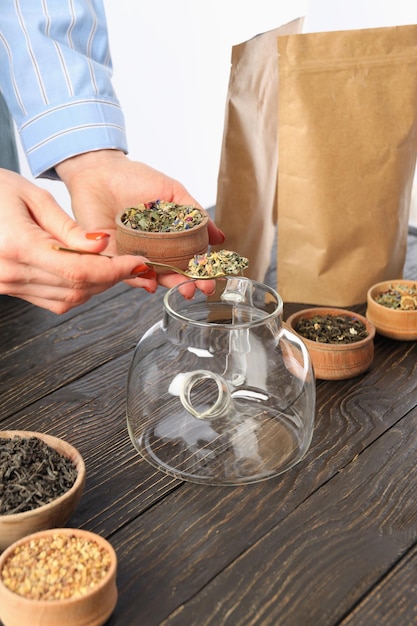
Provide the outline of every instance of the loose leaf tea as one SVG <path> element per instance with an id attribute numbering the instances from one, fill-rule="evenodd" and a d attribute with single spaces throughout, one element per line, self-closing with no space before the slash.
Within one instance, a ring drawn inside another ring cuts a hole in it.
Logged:
<path id="1" fill-rule="evenodd" d="M 310 340 L 323 343 L 338 344 L 347 344 L 359 341 L 367 337 L 368 333 L 365 325 L 359 319 L 344 315 L 316 315 L 310 319 L 300 318 L 295 328 L 298 333 L 304 337 Z"/>
<path id="2" fill-rule="evenodd" d="M 247 267 L 249 263 L 247 258 L 241 256 L 236 252 L 228 250 L 222 250 L 206 254 L 196 255 L 190 260 L 187 271 L 192 276 L 197 278 L 211 276 L 221 273 L 228 275 L 235 275 L 240 273 Z"/>
<path id="3" fill-rule="evenodd" d="M 77 478 L 77 470 L 71 459 L 60 454 L 54 449 L 37 437 L 24 437 L 16 436 L 12 438 L 0 438 L 0 514 L 13 514 L 35 509 L 50 502 L 63 494 L 71 488 Z"/>
<path id="4" fill-rule="evenodd" d="M 374 297 L 375 301 L 379 304 L 386 307 L 401 310 L 417 310 L 417 284 L 410 286 L 402 284 L 392 284 L 389 289 L 381 293 Z"/>
<path id="5" fill-rule="evenodd" d="M 2 569 L 1 574 L 4 585 L 13 592 L 19 595 L 30 599 L 51 601 L 83 596 L 103 580 L 110 568 L 111 562 L 109 552 L 93 540 L 73 535 L 60 534 L 58 531 L 51 536 L 36 538 L 17 547 L 8 558 Z"/>
<path id="6" fill-rule="evenodd" d="M 172 232 L 188 230 L 200 224 L 203 220 L 204 216 L 200 210 L 194 206 L 185 205 L 181 205 L 174 202 L 165 202 L 158 200 L 142 204 L 137 207 L 126 209 L 120 218 L 123 224 L 135 230 L 139 230 L 147 232 Z"/>

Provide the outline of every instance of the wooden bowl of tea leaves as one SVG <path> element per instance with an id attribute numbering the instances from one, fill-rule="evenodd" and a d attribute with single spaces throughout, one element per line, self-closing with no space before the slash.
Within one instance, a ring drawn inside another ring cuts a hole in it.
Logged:
<path id="1" fill-rule="evenodd" d="M 188 264 L 191 258 L 196 255 L 201 255 L 207 252 L 209 243 L 208 228 L 208 215 L 197 207 L 157 200 L 126 209 L 116 216 L 116 244 L 118 254 L 128 254 L 144 256 L 151 261 L 169 264 L 184 270 L 188 269 Z"/>
<path id="2" fill-rule="evenodd" d="M 342 380 L 357 376 L 367 371 L 372 363 L 374 355 L 374 344 L 375 328 L 373 324 L 363 316 L 350 310 L 330 307 L 314 307 L 305 309 L 291 315 L 286 322 L 290 327 L 304 342 L 310 354 L 316 378 L 324 380 Z"/>
<path id="3" fill-rule="evenodd" d="M 117 557 L 112 545 L 102 536 L 85 530 L 70 528 L 54 528 L 33 533 L 11 544 L 0 556 L 0 619 L 5 626 L 100 626 L 107 622 L 117 603 L 118 592 L 116 587 Z"/>
<path id="4" fill-rule="evenodd" d="M 398 279 L 399 280 L 384 281 L 373 285 L 369 290 L 367 296 L 367 307 L 366 316 L 375 326 L 378 333 L 392 339 L 404 341 L 412 341 L 417 340 L 417 281 Z"/>
<path id="5" fill-rule="evenodd" d="M 85 482 L 85 464 L 79 452 L 66 441 L 43 433 L 29 431 L 9 430 L 0 432 L 0 553 L 17 540 L 33 532 L 65 525 L 77 507 L 83 491 Z"/>

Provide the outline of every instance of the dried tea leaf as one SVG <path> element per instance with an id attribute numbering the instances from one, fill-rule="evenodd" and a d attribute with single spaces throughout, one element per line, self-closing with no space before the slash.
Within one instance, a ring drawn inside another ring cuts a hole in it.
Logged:
<path id="1" fill-rule="evenodd" d="M 77 478 L 77 469 L 71 460 L 64 456 L 37 437 L 24 437 L 16 436 L 12 438 L 0 438 L 0 514 L 12 514 L 35 509 L 57 498 L 71 488 Z"/>
<path id="2" fill-rule="evenodd" d="M 146 232 L 174 232 L 188 230 L 196 226 L 202 222 L 204 218 L 203 214 L 197 207 L 189 205 L 182 205 L 172 202 L 165 202 L 158 200 L 138 205 L 137 207 L 127 208 L 121 216 L 121 220 L 124 225 L 136 230 L 140 230 Z"/>
<path id="3" fill-rule="evenodd" d="M 322 343 L 339 344 L 347 344 L 359 341 L 367 337 L 368 333 L 365 324 L 357 318 L 345 315 L 316 315 L 309 319 L 300 317 L 295 329 L 299 334 L 309 340 Z"/>
<path id="4" fill-rule="evenodd" d="M 241 256 L 236 252 L 228 250 L 222 250 L 200 255 L 196 255 L 190 260 L 187 272 L 195 278 L 213 276 L 220 273 L 228 275 L 236 275 L 240 273 L 248 267 L 249 263 L 247 258 Z"/>
<path id="5" fill-rule="evenodd" d="M 376 295 L 374 299 L 377 303 L 388 308 L 403 310 L 417 310 L 417 284 L 411 285 L 410 286 L 399 283 L 390 285 L 389 289 Z"/>

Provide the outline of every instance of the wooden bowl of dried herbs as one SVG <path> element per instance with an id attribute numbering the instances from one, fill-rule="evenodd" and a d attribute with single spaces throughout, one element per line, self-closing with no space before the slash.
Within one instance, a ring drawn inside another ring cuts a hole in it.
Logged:
<path id="1" fill-rule="evenodd" d="M 9 430 L 0 432 L 0 553 L 17 540 L 33 532 L 65 525 L 78 505 L 85 483 L 85 467 L 83 459 L 78 451 L 66 441 L 43 433 L 28 431 Z"/>
<path id="2" fill-rule="evenodd" d="M 151 261 L 170 264 L 183 270 L 187 269 L 189 261 L 193 256 L 207 253 L 209 243 L 208 228 L 208 215 L 197 207 L 157 200 L 126 209 L 116 217 L 116 244 L 118 254 L 142 255 Z"/>
<path id="3" fill-rule="evenodd" d="M 366 316 L 375 326 L 378 333 L 385 336 L 396 340 L 409 341 L 417 340 L 417 281 L 398 279 L 400 280 L 383 281 L 372 286 L 369 290 L 367 296 L 367 307 Z"/>
<path id="4" fill-rule="evenodd" d="M 293 314 L 287 319 L 287 323 L 293 331 L 299 335 L 304 342 L 310 354 L 316 378 L 326 380 L 342 380 L 357 376 L 368 370 L 373 361 L 375 328 L 373 324 L 363 316 L 350 310 L 330 307 L 314 307 L 305 309 Z"/>
<path id="5" fill-rule="evenodd" d="M 37 532 L 23 538 L 9 546 L 0 557 L 0 618 L 5 626 L 99 626 L 107 622 L 116 605 L 118 593 L 116 585 L 117 559 L 114 549 L 109 542 L 99 535 L 85 530 L 66 528 L 57 528 Z"/>

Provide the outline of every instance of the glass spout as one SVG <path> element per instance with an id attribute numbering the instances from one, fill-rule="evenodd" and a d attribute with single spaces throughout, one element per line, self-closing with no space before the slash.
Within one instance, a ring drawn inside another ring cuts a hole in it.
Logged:
<path id="1" fill-rule="evenodd" d="M 221 296 L 221 300 L 231 303 L 237 302 L 242 302 L 247 300 L 247 293 L 250 288 L 251 284 L 247 279 L 231 277 L 228 276 L 226 286 Z"/>

